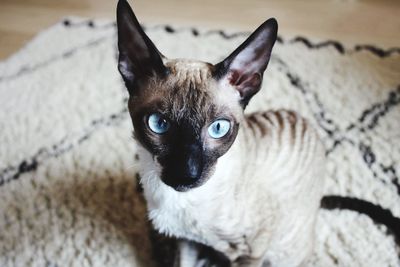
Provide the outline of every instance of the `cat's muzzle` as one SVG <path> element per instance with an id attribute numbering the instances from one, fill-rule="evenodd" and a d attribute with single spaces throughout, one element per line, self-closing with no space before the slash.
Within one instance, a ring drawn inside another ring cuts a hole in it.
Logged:
<path id="1" fill-rule="evenodd" d="M 197 145 L 191 145 L 183 149 L 176 152 L 178 153 L 172 153 L 163 159 L 160 159 L 159 161 L 162 167 L 161 180 L 166 184 L 178 191 L 186 191 L 192 188 L 199 186 L 203 183 L 204 179 L 204 168 L 205 166 L 201 146 Z"/>

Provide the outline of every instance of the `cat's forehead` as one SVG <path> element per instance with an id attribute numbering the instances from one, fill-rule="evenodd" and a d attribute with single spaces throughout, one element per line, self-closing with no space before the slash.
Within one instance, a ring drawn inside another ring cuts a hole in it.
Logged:
<path id="1" fill-rule="evenodd" d="M 173 59 L 175 60 L 170 60 L 165 63 L 170 72 L 169 78 L 171 83 L 175 83 L 177 86 L 188 87 L 184 85 L 190 85 L 198 90 L 206 90 L 212 78 L 212 73 L 213 65 L 208 63 L 194 60 L 182 59 Z"/>
<path id="2" fill-rule="evenodd" d="M 165 107 L 169 112 L 173 119 L 179 121 L 187 119 L 199 126 L 203 123 L 210 114 L 216 111 L 212 95 L 213 80 L 212 77 L 212 65 L 210 64 L 198 61 L 182 59 L 168 61 L 165 65 L 169 70 L 169 76 L 167 79 L 167 93 L 165 96 Z"/>
<path id="3" fill-rule="evenodd" d="M 205 108 L 212 104 L 213 100 L 212 94 L 215 89 L 215 81 L 212 77 L 212 69 L 213 65 L 204 62 L 184 59 L 175 59 L 166 61 L 165 65 L 168 69 L 168 75 L 161 78 L 155 77 L 148 87 L 145 93 L 151 102 L 161 102 L 174 108 L 179 109 L 193 107 L 197 107 L 202 104 Z"/>
<path id="4" fill-rule="evenodd" d="M 239 107 L 235 95 L 233 101 L 228 101 L 230 94 L 224 90 L 222 92 L 212 74 L 214 66 L 208 63 L 193 60 L 181 59 L 174 59 L 172 60 L 166 60 L 165 65 L 169 70 L 168 75 L 159 79 L 157 76 L 150 80 L 146 87 L 142 89 L 139 97 L 133 106 L 145 108 L 147 110 L 157 108 L 157 110 L 175 121 L 189 120 L 199 126 L 207 120 L 219 115 L 228 113 L 233 107 Z"/>

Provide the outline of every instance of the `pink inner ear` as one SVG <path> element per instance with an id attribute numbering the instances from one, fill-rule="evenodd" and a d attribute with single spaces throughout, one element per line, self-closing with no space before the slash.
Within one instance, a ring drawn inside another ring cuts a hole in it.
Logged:
<path id="1" fill-rule="evenodd" d="M 228 80 L 229 78 L 229 83 L 234 86 L 237 86 L 240 80 L 241 76 L 241 75 L 238 70 L 233 70 L 229 73 L 231 74 L 227 77 L 229 77 Z"/>
<path id="2" fill-rule="evenodd" d="M 249 89 L 258 88 L 261 84 L 262 81 L 261 74 L 256 72 L 256 73 L 249 74 L 245 73 L 241 73 L 237 70 L 232 70 L 230 74 L 229 79 L 230 84 L 236 87 L 239 91 Z"/>

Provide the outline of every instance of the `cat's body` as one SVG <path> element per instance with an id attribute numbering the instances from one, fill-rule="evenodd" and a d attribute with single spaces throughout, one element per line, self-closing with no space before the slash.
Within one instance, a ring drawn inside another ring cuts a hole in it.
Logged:
<path id="1" fill-rule="evenodd" d="M 120 0 L 117 12 L 119 44 L 119 68 L 129 92 L 129 110 L 134 128 L 134 136 L 138 144 L 141 161 L 141 180 L 148 206 L 149 217 L 156 229 L 165 234 L 209 246 L 225 255 L 233 266 L 260 266 L 265 262 L 273 266 L 301 266 L 312 251 L 315 221 L 322 193 L 324 161 L 323 148 L 315 132 L 307 121 L 294 112 L 281 110 L 255 113 L 245 116 L 243 111 L 249 101 L 261 88 L 262 76 L 268 63 L 277 32 L 277 22 L 272 19 L 265 22 L 236 50 L 225 60 L 216 65 L 192 60 L 170 60 L 162 56 L 144 33 L 125 0 Z M 180 257 L 176 262 L 181 266 L 196 266 L 197 256 L 194 243 L 183 243 Z"/>
<path id="2" fill-rule="evenodd" d="M 145 196 L 148 204 L 149 216 L 156 229 L 165 234 L 194 241 L 210 246 L 223 253 L 232 261 L 249 258 L 259 267 L 260 257 L 275 266 L 299 266 L 312 252 L 315 218 L 319 206 L 324 172 L 324 151 L 314 131 L 302 117 L 292 111 L 280 110 L 279 111 L 259 112 L 246 116 L 235 142 L 227 153 L 219 159 L 214 174 L 207 183 L 187 193 L 178 192 L 163 183 L 154 171 L 157 167 L 147 151 L 141 149 L 142 169 L 141 173 Z"/>

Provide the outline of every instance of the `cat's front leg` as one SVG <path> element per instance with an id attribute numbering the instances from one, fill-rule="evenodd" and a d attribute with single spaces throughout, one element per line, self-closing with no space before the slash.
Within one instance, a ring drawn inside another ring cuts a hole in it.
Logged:
<path id="1" fill-rule="evenodd" d="M 181 240 L 178 242 L 178 246 L 176 255 L 175 260 L 174 267 L 200 267 L 203 265 L 199 265 L 199 250 L 197 245 L 193 242 L 186 240 Z"/>
<path id="2" fill-rule="evenodd" d="M 174 267 L 232 267 L 232 266 L 229 260 L 223 253 L 219 252 L 208 246 L 202 244 L 187 240 L 182 240 L 178 242 L 178 246 L 174 264 Z"/>
<path id="3" fill-rule="evenodd" d="M 271 266 L 268 261 L 266 261 L 262 258 L 248 258 L 242 259 L 244 258 L 239 258 L 239 259 L 233 262 L 231 266 L 232 267 L 271 267 Z"/>

